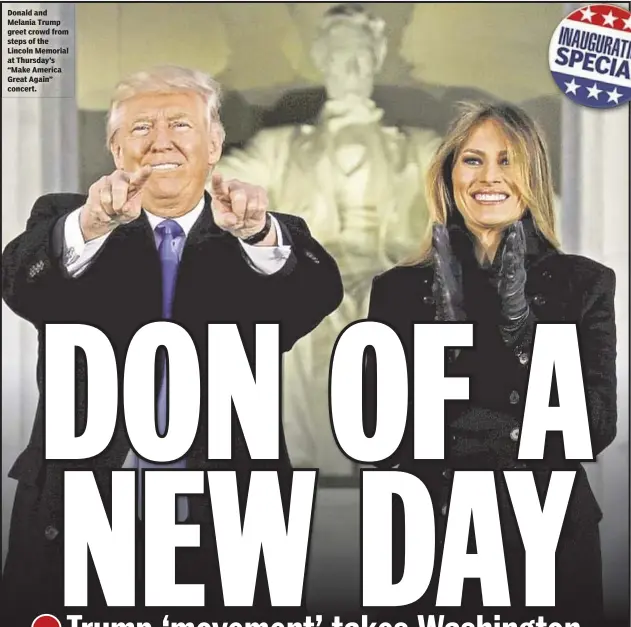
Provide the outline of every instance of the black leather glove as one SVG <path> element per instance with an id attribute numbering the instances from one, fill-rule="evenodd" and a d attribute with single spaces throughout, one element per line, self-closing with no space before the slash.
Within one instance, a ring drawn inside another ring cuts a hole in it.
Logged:
<path id="1" fill-rule="evenodd" d="M 526 323 L 530 311 L 525 290 L 527 277 L 525 267 L 526 241 L 522 223 L 519 221 L 512 224 L 506 229 L 498 251 L 499 257 L 499 266 L 496 277 L 498 293 L 501 301 L 501 320 L 500 331 L 505 342 L 512 343 L 519 335 Z"/>
<path id="2" fill-rule="evenodd" d="M 464 321 L 466 317 L 463 304 L 462 271 L 460 263 L 452 252 L 447 229 L 443 224 L 435 224 L 433 228 L 433 247 L 432 251 L 434 268 L 434 277 L 433 292 L 436 305 L 436 321 Z"/>

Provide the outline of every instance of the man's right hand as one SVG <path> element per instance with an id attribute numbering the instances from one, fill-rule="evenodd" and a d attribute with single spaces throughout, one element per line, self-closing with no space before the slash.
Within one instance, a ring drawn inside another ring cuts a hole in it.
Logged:
<path id="1" fill-rule="evenodd" d="M 120 225 L 128 223 L 138 218 L 141 212 L 142 190 L 152 171 L 151 166 L 146 165 L 131 174 L 122 170 L 117 170 L 110 175 L 102 177 L 90 187 L 86 204 L 81 208 L 80 217 L 81 230 L 85 241 L 89 241 L 107 234 Z"/>

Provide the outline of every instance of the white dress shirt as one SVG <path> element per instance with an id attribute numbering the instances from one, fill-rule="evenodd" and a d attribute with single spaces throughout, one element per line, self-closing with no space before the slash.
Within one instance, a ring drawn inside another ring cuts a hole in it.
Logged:
<path id="1" fill-rule="evenodd" d="M 71 213 L 65 221 L 64 230 L 64 252 L 63 256 L 65 268 L 71 277 L 77 277 L 86 270 L 111 233 L 111 232 L 89 241 L 85 242 L 80 226 L 80 215 L 81 207 Z M 278 271 L 283 267 L 291 253 L 291 246 L 283 244 L 283 238 L 281 229 L 275 217 L 271 216 L 273 226 L 276 230 L 278 242 L 277 246 L 261 246 L 249 245 L 240 240 L 239 241 L 247 255 L 253 269 L 262 274 L 271 275 Z M 203 196 L 194 209 L 182 216 L 173 218 L 182 228 L 186 238 L 204 208 L 205 200 Z M 165 219 L 144 210 L 153 230 Z"/>

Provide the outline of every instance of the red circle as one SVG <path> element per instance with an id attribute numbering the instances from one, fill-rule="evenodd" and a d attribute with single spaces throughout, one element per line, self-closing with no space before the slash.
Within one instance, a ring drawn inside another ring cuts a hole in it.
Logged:
<path id="1" fill-rule="evenodd" d="M 61 623 L 57 618 L 52 615 L 46 614 L 42 614 L 36 618 L 33 622 L 31 627 L 61 627 Z"/>

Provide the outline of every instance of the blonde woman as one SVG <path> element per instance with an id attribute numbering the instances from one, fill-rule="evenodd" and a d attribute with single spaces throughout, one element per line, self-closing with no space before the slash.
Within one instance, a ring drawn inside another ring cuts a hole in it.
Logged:
<path id="1" fill-rule="evenodd" d="M 565 460 L 563 444 L 558 433 L 548 433 L 545 461 L 519 462 L 517 455 L 536 322 L 564 322 L 577 324 L 594 457 L 610 444 L 616 435 L 616 339 L 614 313 L 615 276 L 613 271 L 587 258 L 561 253 L 555 227 L 550 167 L 544 140 L 535 123 L 520 108 L 510 105 L 469 104 L 452 124 L 429 169 L 427 191 L 432 221 L 417 260 L 387 271 L 374 279 L 368 318 L 386 323 L 396 330 L 411 356 L 413 323 L 435 321 L 474 321 L 474 347 L 450 352 L 446 375 L 469 377 L 469 401 L 446 402 L 446 460 L 441 462 L 413 460 L 411 419 L 401 447 L 386 463 L 421 476 L 434 500 L 438 538 L 435 574 L 439 569 L 454 469 L 532 469 L 543 500 L 552 468 L 578 471 L 557 548 L 555 608 L 546 608 L 546 617 L 555 611 L 568 620 L 600 615 L 602 608 L 602 575 L 598 524 L 602 516 L 581 463 Z M 525 608 L 524 551 L 504 480 L 497 476 L 498 499 L 512 608 Z M 463 606 L 481 605 L 480 580 L 468 579 L 463 586 Z M 434 607 L 436 591 L 434 581 L 422 602 Z"/>

